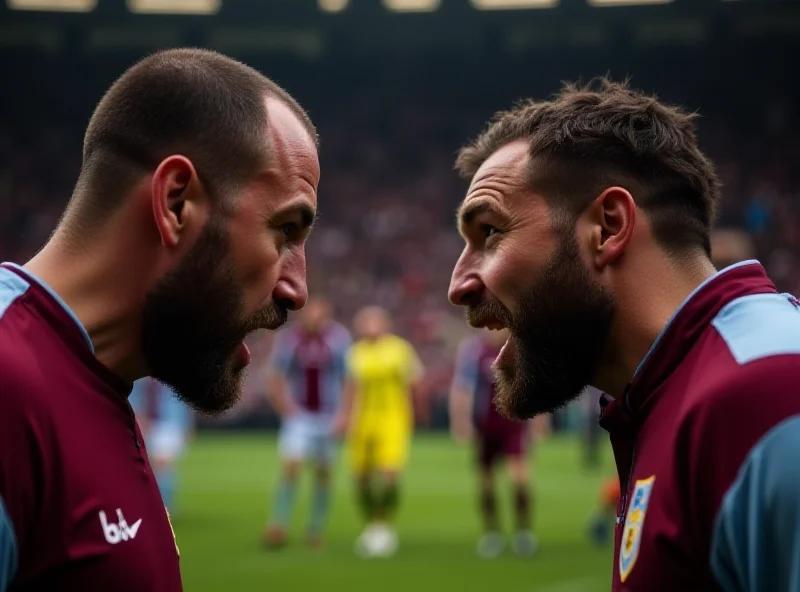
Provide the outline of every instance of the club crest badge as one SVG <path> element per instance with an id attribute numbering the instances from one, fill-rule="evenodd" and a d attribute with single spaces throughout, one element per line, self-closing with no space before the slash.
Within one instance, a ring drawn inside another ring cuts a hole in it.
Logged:
<path id="1" fill-rule="evenodd" d="M 642 530 L 652 489 L 655 479 L 654 475 L 646 479 L 636 481 L 630 500 L 624 525 L 619 555 L 619 562 L 620 580 L 624 583 L 631 572 L 636 562 L 640 545 Z"/>

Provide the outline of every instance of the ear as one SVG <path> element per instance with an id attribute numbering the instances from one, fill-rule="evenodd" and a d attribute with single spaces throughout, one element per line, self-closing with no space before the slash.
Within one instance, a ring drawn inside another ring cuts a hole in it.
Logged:
<path id="1" fill-rule="evenodd" d="M 208 201 L 193 165 L 186 157 L 179 155 L 171 155 L 160 163 L 153 175 L 151 186 L 152 204 L 154 218 L 163 246 L 170 248 L 177 246 L 182 236 L 186 235 L 189 228 L 197 224 L 203 224 L 207 213 Z"/>
<path id="2" fill-rule="evenodd" d="M 612 263 L 623 254 L 633 235 L 636 221 L 636 204 L 629 191 L 621 187 L 615 186 L 606 189 L 601 195 L 597 197 L 591 209 L 592 213 L 593 232 L 592 241 L 594 263 L 601 270 Z"/>

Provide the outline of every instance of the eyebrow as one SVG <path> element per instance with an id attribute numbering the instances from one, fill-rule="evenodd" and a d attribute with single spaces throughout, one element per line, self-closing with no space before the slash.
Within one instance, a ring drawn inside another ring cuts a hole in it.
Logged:
<path id="1" fill-rule="evenodd" d="M 502 215 L 503 211 L 499 205 L 495 200 L 489 199 L 484 197 L 475 199 L 466 204 L 462 204 L 457 211 L 457 223 L 460 231 L 463 235 L 463 229 L 471 223 L 479 215 L 486 212 L 498 215 Z"/>

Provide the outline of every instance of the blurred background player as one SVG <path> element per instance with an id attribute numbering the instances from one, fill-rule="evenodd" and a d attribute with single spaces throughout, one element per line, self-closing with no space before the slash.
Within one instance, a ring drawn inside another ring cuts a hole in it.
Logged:
<path id="1" fill-rule="evenodd" d="M 451 431 L 457 442 L 473 441 L 476 449 L 480 494 L 480 504 L 484 533 L 479 541 L 477 549 L 479 555 L 488 558 L 498 557 L 505 545 L 499 518 L 495 487 L 497 463 L 505 459 L 513 488 L 515 526 L 516 532 L 512 540 L 512 548 L 517 555 L 525 557 L 533 555 L 537 549 L 537 540 L 532 531 L 531 520 L 533 502 L 529 479 L 527 450 L 534 423 L 512 420 L 500 415 L 494 404 L 495 386 L 492 365 L 508 336 L 508 331 L 486 331 L 463 340 L 459 348 L 450 396 L 450 411 Z M 544 417 L 536 420 L 539 424 L 548 418 Z"/>
<path id="2" fill-rule="evenodd" d="M 619 477 L 615 475 L 606 479 L 602 484 L 599 491 L 598 500 L 598 508 L 590 522 L 590 537 L 593 543 L 599 546 L 611 542 L 613 530 L 615 524 L 621 492 Z"/>
<path id="3" fill-rule="evenodd" d="M 171 515 L 175 515 L 175 498 L 177 487 L 176 462 L 185 453 L 192 429 L 193 421 L 193 412 L 173 394 L 172 389 L 149 377 L 137 380 L 129 397 L 129 401 L 134 410 L 145 441 L 149 459 L 153 468 L 164 503 Z"/>
<path id="4" fill-rule="evenodd" d="M 601 448 L 608 443 L 607 433 L 600 428 L 599 421 L 601 408 L 600 404 L 601 392 L 594 387 L 588 386 L 581 396 L 581 405 L 583 413 L 582 421 L 584 461 L 587 468 L 596 469 L 602 466 Z M 620 494 L 620 482 L 616 474 L 605 479 L 599 489 L 597 508 L 591 516 L 589 524 L 589 537 L 595 545 L 605 545 L 611 540 Z"/>
<path id="5" fill-rule="evenodd" d="M 272 519 L 265 533 L 265 543 L 270 547 L 282 547 L 286 542 L 299 474 L 305 461 L 313 461 L 315 477 L 310 518 L 307 530 L 307 543 L 313 547 L 320 546 L 329 506 L 331 468 L 336 446 L 333 430 L 333 421 L 340 403 L 345 379 L 346 355 L 351 343 L 349 332 L 332 318 L 332 306 L 324 299 L 311 299 L 301 313 L 299 323 L 276 338 L 268 368 L 267 396 L 282 421 L 279 441 L 282 469 L 275 498 Z"/>
<path id="6" fill-rule="evenodd" d="M 342 414 L 337 422 L 339 432 L 349 429 L 348 444 L 351 468 L 355 475 L 359 501 L 367 526 L 356 541 L 355 552 L 362 556 L 390 556 L 396 551 L 398 544 L 396 532 L 391 525 L 399 500 L 399 480 L 407 459 L 414 421 L 412 399 L 418 396 L 423 372 L 423 366 L 413 346 L 405 340 L 391 333 L 391 323 L 387 312 L 380 307 L 370 306 L 359 311 L 354 320 L 354 327 L 359 339 L 350 350 L 348 358 L 348 380 Z"/>
<path id="7" fill-rule="evenodd" d="M 593 387 L 587 387 L 580 398 L 580 406 L 582 413 L 581 421 L 583 450 L 584 454 L 583 460 L 586 468 L 592 470 L 599 468 L 601 464 L 601 452 L 603 444 L 607 441 L 607 437 L 599 424 L 600 410 L 601 412 L 600 401 L 601 393 Z"/>

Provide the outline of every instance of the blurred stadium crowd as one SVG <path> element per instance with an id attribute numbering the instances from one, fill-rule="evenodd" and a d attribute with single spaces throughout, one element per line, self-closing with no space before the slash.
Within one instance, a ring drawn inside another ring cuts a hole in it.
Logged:
<path id="1" fill-rule="evenodd" d="M 435 400 L 443 398 L 449 383 L 455 346 L 467 330 L 459 312 L 449 305 L 446 296 L 452 266 L 462 247 L 454 227 L 454 211 L 466 187 L 451 169 L 458 146 L 478 131 L 490 110 L 433 101 L 413 101 L 383 89 L 377 81 L 372 91 L 362 92 L 343 109 L 332 109 L 314 118 L 321 136 L 321 219 L 307 247 L 310 292 L 327 296 L 335 303 L 338 318 L 348 324 L 358 307 L 376 302 L 394 314 L 396 332 L 413 341 L 426 365 L 428 394 Z M 781 291 L 800 292 L 800 158 L 788 103 L 761 101 L 759 111 L 728 118 L 706 112 L 699 123 L 703 145 L 715 160 L 724 183 L 724 200 L 718 215 L 718 227 L 742 229 L 752 238 L 758 256 Z M 53 229 L 79 171 L 82 121 L 49 122 L 41 126 L 7 117 L 0 124 L 0 259 L 21 262 L 33 255 Z M 271 345 L 271 335 L 259 335 L 251 345 L 255 362 L 248 379 L 245 402 L 234 415 L 265 411 L 263 367 Z M 669 100 L 681 102 L 681 96 L 668 96 Z"/>

